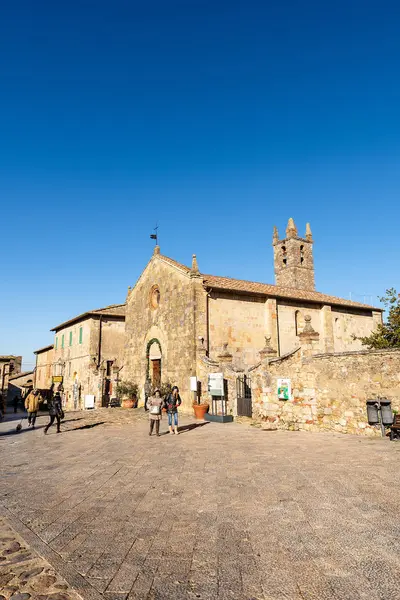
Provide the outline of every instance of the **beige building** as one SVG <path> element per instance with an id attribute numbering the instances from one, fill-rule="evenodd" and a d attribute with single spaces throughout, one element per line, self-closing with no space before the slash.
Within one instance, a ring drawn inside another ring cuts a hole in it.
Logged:
<path id="1" fill-rule="evenodd" d="M 40 390 L 42 397 L 47 397 L 52 387 L 52 370 L 54 351 L 54 345 L 49 345 L 40 349 L 39 349 L 34 352 L 36 356 L 35 378 L 34 387 Z"/>
<path id="2" fill-rule="evenodd" d="M 119 371 L 123 365 L 122 361 L 124 341 L 125 304 L 118 304 L 84 313 L 56 326 L 52 330 L 55 334 L 52 367 L 52 379 L 55 389 L 61 388 L 64 396 L 65 407 L 71 409 L 85 408 L 85 397 L 88 402 L 93 395 L 96 408 L 107 404 L 108 400 L 115 394 L 115 385 Z"/>
<path id="3" fill-rule="evenodd" d="M 190 268 L 162 255 L 157 245 L 151 259 L 133 288 L 128 290 L 126 305 L 126 340 L 123 376 L 143 386 L 148 377 L 154 385 L 168 380 L 180 387 L 185 405 L 190 406 L 193 397 L 189 384 L 190 376 L 196 376 L 200 382 L 203 396 L 207 397 L 207 372 L 218 369 L 218 364 L 227 356 L 237 371 L 246 371 L 259 362 L 259 352 L 265 347 L 265 337 L 270 338 L 270 345 L 278 356 L 284 355 L 299 346 L 306 315 L 310 315 L 312 327 L 320 333 L 320 347 L 323 352 L 338 352 L 361 349 L 361 343 L 352 337 L 368 335 L 382 320 L 381 309 L 315 291 L 313 257 L 313 240 L 309 224 L 304 237 L 299 236 L 294 222 L 290 218 L 284 239 L 279 239 L 278 230 L 274 228 L 273 243 L 276 285 L 241 280 L 200 273 L 195 255 Z"/>

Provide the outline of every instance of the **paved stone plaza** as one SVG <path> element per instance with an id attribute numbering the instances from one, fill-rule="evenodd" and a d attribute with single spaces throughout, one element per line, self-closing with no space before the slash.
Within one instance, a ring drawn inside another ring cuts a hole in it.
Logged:
<path id="1" fill-rule="evenodd" d="M 182 418 L 181 435 L 149 438 L 146 417 L 142 412 L 118 410 L 68 414 L 58 436 L 54 426 L 45 437 L 42 428 L 48 417 L 40 417 L 36 431 L 15 432 L 15 422 L 0 423 L 0 539 L 21 551 L 36 553 L 29 560 L 42 562 L 34 577 L 47 575 L 53 588 L 39 592 L 36 584 L 17 593 L 10 574 L 10 555 L 0 545 L 0 595 L 8 599 L 73 600 L 75 591 L 86 600 L 183 599 L 353 600 L 400 599 L 400 525 L 397 465 L 400 446 L 387 440 L 318 433 L 264 431 L 240 424 L 209 424 L 188 428 L 194 419 Z M 17 557 L 11 564 L 18 578 Z"/>

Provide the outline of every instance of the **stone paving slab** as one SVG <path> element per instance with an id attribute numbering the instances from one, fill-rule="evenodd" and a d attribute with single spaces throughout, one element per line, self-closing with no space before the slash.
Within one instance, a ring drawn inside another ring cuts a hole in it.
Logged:
<path id="1" fill-rule="evenodd" d="M 233 600 L 400 600 L 400 527 L 398 523 L 399 506 L 395 472 L 400 446 L 387 440 L 359 438 L 337 434 L 267 431 L 239 424 L 195 423 L 191 417 L 181 416 L 181 436 L 148 437 L 147 415 L 142 411 L 115 409 L 68 413 L 60 434 L 42 432 L 48 417 L 40 416 L 37 429 L 12 434 L 6 422 L 0 426 L 0 511 L 25 542 L 35 549 L 73 591 L 86 600 L 168 599 Z M 164 418 L 160 427 L 163 434 L 168 427 Z"/>
<path id="2" fill-rule="evenodd" d="M 0 600 L 8 599 L 15 600 L 78 600 L 81 598 L 53 568 L 49 563 L 32 550 L 10 525 L 6 519 L 0 517 Z"/>

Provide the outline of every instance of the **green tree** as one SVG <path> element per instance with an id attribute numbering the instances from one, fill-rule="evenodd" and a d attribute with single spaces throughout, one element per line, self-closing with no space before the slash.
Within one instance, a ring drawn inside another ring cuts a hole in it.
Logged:
<path id="1" fill-rule="evenodd" d="M 386 289 L 386 295 L 379 300 L 385 305 L 387 312 L 387 318 L 385 322 L 379 325 L 375 331 L 370 336 L 355 338 L 361 340 L 362 344 L 367 346 L 371 349 L 380 349 L 400 347 L 400 296 L 394 288 Z"/>

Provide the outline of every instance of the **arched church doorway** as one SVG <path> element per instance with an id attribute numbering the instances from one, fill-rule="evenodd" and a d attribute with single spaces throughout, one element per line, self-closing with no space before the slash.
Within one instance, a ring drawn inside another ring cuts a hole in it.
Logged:
<path id="1" fill-rule="evenodd" d="M 149 342 L 148 347 L 148 375 L 151 381 L 152 387 L 153 389 L 161 386 L 161 380 L 162 358 L 161 347 L 160 342 L 156 339 L 154 339 Z"/>

